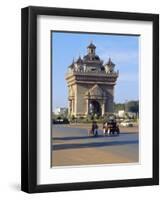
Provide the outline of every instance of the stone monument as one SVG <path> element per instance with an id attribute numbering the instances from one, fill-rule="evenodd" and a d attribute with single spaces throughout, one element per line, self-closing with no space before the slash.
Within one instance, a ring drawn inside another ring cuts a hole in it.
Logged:
<path id="1" fill-rule="evenodd" d="M 104 65 L 103 62 L 97 54 L 96 56 L 96 46 L 91 42 L 87 48 L 87 54 L 83 58 L 79 57 L 76 61 L 73 60 L 71 65 L 68 67 L 68 71 L 66 75 L 66 79 L 68 87 L 68 110 L 69 116 L 80 117 L 86 117 L 89 115 L 93 115 L 95 114 L 99 116 L 103 116 L 107 114 L 113 113 L 114 93 L 114 87 L 116 83 L 119 73 L 114 71 L 115 65 L 109 57 L 108 61 Z"/>

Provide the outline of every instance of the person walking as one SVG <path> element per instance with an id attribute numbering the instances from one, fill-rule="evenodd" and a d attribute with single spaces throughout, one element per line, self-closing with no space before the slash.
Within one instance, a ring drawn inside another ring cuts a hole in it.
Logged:
<path id="1" fill-rule="evenodd" d="M 94 136 L 98 136 L 98 126 L 96 121 L 93 121 L 92 124 L 92 132 Z"/>
<path id="2" fill-rule="evenodd" d="M 106 136 L 108 132 L 108 124 L 109 123 L 105 122 L 103 124 L 103 135 Z"/>

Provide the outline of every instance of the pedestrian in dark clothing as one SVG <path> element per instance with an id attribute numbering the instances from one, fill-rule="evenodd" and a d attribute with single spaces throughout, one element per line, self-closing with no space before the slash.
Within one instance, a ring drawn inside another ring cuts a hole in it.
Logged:
<path id="1" fill-rule="evenodd" d="M 97 122 L 93 121 L 92 124 L 92 132 L 94 136 L 97 136 L 98 134 L 98 127 Z"/>

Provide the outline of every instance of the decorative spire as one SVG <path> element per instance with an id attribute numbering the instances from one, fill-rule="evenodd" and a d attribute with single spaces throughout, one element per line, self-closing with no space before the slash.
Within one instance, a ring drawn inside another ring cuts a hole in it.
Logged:
<path id="1" fill-rule="evenodd" d="M 92 40 L 89 45 L 88 44 L 87 48 L 95 49 L 96 47 L 92 42 Z"/>
<path id="2" fill-rule="evenodd" d="M 73 56 L 72 64 L 74 65 L 75 61 Z"/>
<path id="3" fill-rule="evenodd" d="M 83 64 L 83 59 L 82 61 L 80 54 L 79 57 L 76 62 L 77 63 L 81 64 L 82 62 Z"/>
<path id="4" fill-rule="evenodd" d="M 110 57 L 108 61 L 106 64 L 106 65 L 111 66 L 113 66 L 114 68 L 115 65 L 112 61 Z"/>
<path id="5" fill-rule="evenodd" d="M 74 66 L 74 57 L 72 61 L 73 62 L 69 65 L 69 69 L 70 67 L 72 69 Z"/>

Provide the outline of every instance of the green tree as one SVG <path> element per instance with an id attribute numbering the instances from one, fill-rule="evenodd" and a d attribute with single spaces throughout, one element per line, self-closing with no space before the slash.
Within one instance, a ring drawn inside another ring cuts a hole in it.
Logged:
<path id="1" fill-rule="evenodd" d="M 114 103 L 114 111 L 117 112 L 120 110 L 125 110 L 127 112 L 139 113 L 139 101 L 129 101 L 126 103 Z"/>
<path id="2" fill-rule="evenodd" d="M 125 110 L 125 104 L 123 103 L 114 103 L 114 111 L 117 112 L 120 110 Z"/>
<path id="3" fill-rule="evenodd" d="M 138 113 L 139 111 L 139 101 L 129 101 L 127 104 L 127 111 L 129 112 Z"/>

